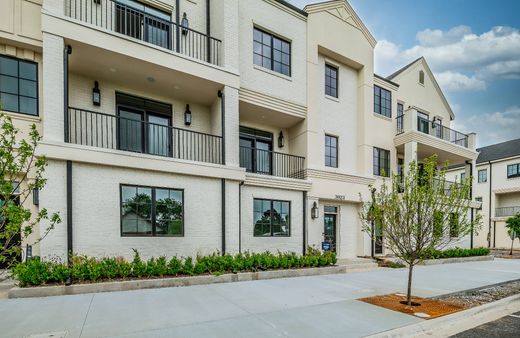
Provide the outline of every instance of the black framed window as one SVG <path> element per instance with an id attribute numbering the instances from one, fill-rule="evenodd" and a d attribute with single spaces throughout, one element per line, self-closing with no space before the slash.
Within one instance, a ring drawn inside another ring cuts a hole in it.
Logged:
<path id="1" fill-rule="evenodd" d="M 38 116 L 38 70 L 37 63 L 2 55 L 0 57 L 0 99 L 2 110 L 30 115 L 34 116 Z"/>
<path id="2" fill-rule="evenodd" d="M 334 136 L 329 135 L 325 135 L 325 166 L 329 167 L 333 167 L 337 168 L 338 166 L 338 138 Z"/>
<path id="3" fill-rule="evenodd" d="M 121 231 L 121 236 L 183 236 L 184 232 L 184 191 L 180 189 L 163 188 L 143 186 L 125 185 L 120 185 Z"/>
<path id="4" fill-rule="evenodd" d="M 373 150 L 373 174 L 379 176 L 390 177 L 390 151 L 374 147 Z"/>
<path id="5" fill-rule="evenodd" d="M 336 98 L 338 97 L 338 68 L 330 65 L 329 64 L 325 64 L 325 94 Z"/>
<path id="6" fill-rule="evenodd" d="M 483 183 L 487 182 L 487 169 L 483 169 L 478 171 L 478 183 Z"/>
<path id="7" fill-rule="evenodd" d="M 290 202 L 288 201 L 273 200 L 267 199 L 258 199 L 254 198 L 254 237 L 285 237 L 290 236 Z"/>
<path id="8" fill-rule="evenodd" d="M 246 168 L 246 172 L 251 172 L 269 175 L 272 173 L 272 162 L 273 134 L 269 132 L 264 131 L 247 127 L 240 126 L 239 130 L 240 132 L 240 151 L 239 158 L 241 167 Z"/>
<path id="9" fill-rule="evenodd" d="M 254 64 L 291 77 L 291 43 L 281 38 L 266 32 L 255 27 L 253 34 L 253 58 Z"/>
<path id="10" fill-rule="evenodd" d="M 391 104 L 392 96 L 390 91 L 375 85 L 374 88 L 374 112 L 382 115 L 388 117 L 392 117 L 391 108 Z"/>
<path id="11" fill-rule="evenodd" d="M 518 164 L 512 164 L 507 166 L 507 178 L 511 178 L 520 177 L 520 163 L 516 163 Z"/>
<path id="12" fill-rule="evenodd" d="M 403 133 L 404 131 L 404 107 L 402 103 L 397 103 L 397 120 L 396 118 L 397 126 L 397 132 L 399 133 Z"/>
<path id="13" fill-rule="evenodd" d="M 460 176 L 461 183 L 465 178 L 465 173 L 461 173 Z"/>

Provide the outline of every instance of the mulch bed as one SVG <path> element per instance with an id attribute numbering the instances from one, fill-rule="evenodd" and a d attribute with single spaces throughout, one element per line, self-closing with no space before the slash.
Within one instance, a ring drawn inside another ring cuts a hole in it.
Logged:
<path id="1" fill-rule="evenodd" d="M 400 302 L 406 302 L 406 296 L 401 294 L 388 294 L 386 295 L 381 295 L 358 299 L 358 300 L 395 311 L 417 316 L 426 319 L 430 319 L 446 315 L 466 309 L 466 306 L 458 304 L 443 300 L 416 297 L 412 297 L 412 303 L 418 303 L 418 306 L 409 306 Z"/>

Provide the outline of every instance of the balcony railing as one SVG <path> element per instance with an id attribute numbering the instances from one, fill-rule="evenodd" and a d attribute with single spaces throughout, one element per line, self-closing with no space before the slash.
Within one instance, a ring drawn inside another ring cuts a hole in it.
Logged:
<path id="1" fill-rule="evenodd" d="M 495 217 L 504 217 L 513 216 L 517 214 L 520 214 L 520 206 L 513 206 L 511 207 L 499 207 L 495 209 Z"/>
<path id="2" fill-rule="evenodd" d="M 65 0 L 65 16 L 115 32 L 168 49 L 195 59 L 217 65 L 221 63 L 220 51 L 221 47 L 221 40 L 152 14 L 147 13 L 118 1 L 110 0 Z"/>
<path id="3" fill-rule="evenodd" d="M 240 166 L 246 169 L 246 171 L 265 175 L 269 175 L 289 178 L 304 179 L 304 157 L 275 152 L 261 149 L 240 146 Z"/>
<path id="4" fill-rule="evenodd" d="M 71 143 L 101 148 L 112 149 L 170 157 L 186 160 L 222 164 L 222 137 L 159 124 L 81 109 L 69 107 L 66 125 L 66 140 Z"/>
<path id="5" fill-rule="evenodd" d="M 424 133 L 431 135 L 435 137 L 455 144 L 464 147 L 468 148 L 468 135 L 449 128 L 439 123 L 433 122 L 418 116 L 417 119 L 417 130 Z"/>

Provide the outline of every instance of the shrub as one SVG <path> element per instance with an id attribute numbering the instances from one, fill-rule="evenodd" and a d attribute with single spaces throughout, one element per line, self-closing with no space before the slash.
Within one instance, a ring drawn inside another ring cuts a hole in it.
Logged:
<path id="1" fill-rule="evenodd" d="M 449 258 L 461 257 L 482 256 L 489 255 L 490 251 L 488 248 L 475 248 L 471 249 L 453 248 L 454 249 L 449 249 L 441 251 L 442 250 L 431 249 L 423 251 L 421 255 L 421 259 L 434 259 Z"/>
<path id="2" fill-rule="evenodd" d="M 176 257 L 172 257 L 170 261 L 168 262 L 167 271 L 168 274 L 171 275 L 177 276 L 178 274 L 182 273 L 183 267 L 182 261 L 180 260 Z"/>

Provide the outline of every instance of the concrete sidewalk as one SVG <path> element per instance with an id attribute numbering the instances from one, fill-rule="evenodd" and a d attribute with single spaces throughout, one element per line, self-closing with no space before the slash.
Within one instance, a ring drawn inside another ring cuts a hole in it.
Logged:
<path id="1" fill-rule="evenodd" d="M 276 336 L 307 337 L 359 337 L 418 322 L 422 319 L 384 309 L 354 300 L 361 297 L 394 292 L 404 292 L 406 284 L 406 271 L 400 269 L 342 274 L 186 287 L 29 299 L 0 300 L 0 337 L 22 337 L 30 335 L 54 333 L 58 337 L 102 337 L 107 336 L 130 337 L 267 337 Z M 415 269 L 414 294 L 418 296 L 429 297 L 520 278 L 520 260 L 498 260 L 492 261 L 429 266 L 420 266 Z"/>

